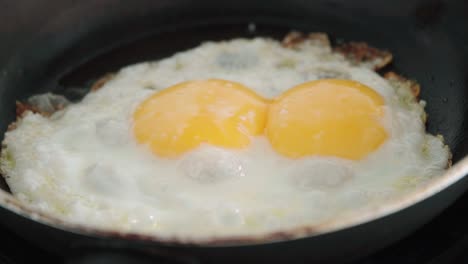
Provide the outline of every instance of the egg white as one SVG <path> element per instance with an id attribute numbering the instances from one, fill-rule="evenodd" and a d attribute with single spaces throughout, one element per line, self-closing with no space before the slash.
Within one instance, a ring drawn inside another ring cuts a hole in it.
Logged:
<path id="1" fill-rule="evenodd" d="M 332 52 L 329 47 L 306 43 L 295 49 L 283 48 L 278 41 L 262 38 L 207 43 L 156 62 L 143 63 L 126 67 L 100 89 L 87 95 L 81 102 L 71 105 L 48 118 L 30 112 L 19 121 L 16 129 L 6 133 L 2 157 L 1 168 L 14 195 L 26 203 L 67 221 L 104 228 L 169 236 L 200 237 L 257 234 L 304 225 L 313 225 L 335 218 L 349 211 L 394 199 L 421 186 L 445 171 L 450 154 L 442 139 L 425 133 L 423 102 L 417 103 L 408 88 L 395 87 L 371 70 L 351 64 L 340 55 Z M 157 91 L 183 81 L 216 78 L 240 82 L 265 97 L 272 98 L 300 83 L 323 78 L 339 78 L 356 80 L 374 89 L 385 99 L 385 113 L 383 124 L 389 134 L 388 140 L 377 150 L 360 161 L 315 156 L 293 160 L 277 154 L 264 137 L 256 137 L 249 148 L 242 150 L 230 150 L 207 145 L 203 145 L 177 159 L 166 159 L 155 156 L 144 146 L 137 144 L 132 133 L 132 113 L 145 98 Z"/>

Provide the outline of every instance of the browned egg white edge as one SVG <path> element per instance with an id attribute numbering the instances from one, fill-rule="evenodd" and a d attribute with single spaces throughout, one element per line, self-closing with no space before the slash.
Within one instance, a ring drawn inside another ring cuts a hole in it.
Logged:
<path id="1" fill-rule="evenodd" d="M 6 191 L 0 191 L 0 201 L 1 205 L 19 214 L 45 224 L 67 231 L 90 236 L 117 238 L 128 240 L 136 240 L 148 242 L 162 242 L 177 245 L 204 246 L 220 246 L 254 244 L 295 239 L 334 231 L 372 220 L 378 217 L 391 213 L 420 200 L 423 194 L 433 190 L 430 185 L 422 188 L 406 199 L 400 199 L 391 204 L 395 205 L 389 211 L 386 205 L 375 208 L 371 208 L 359 216 L 350 218 L 346 222 L 334 219 L 327 222 L 308 226 L 302 226 L 286 230 L 281 230 L 262 235 L 247 236 L 249 235 L 215 237 L 199 239 L 175 236 L 166 238 L 162 238 L 155 235 L 147 235 L 138 233 L 124 232 L 116 230 L 108 231 L 79 224 L 70 223 L 39 211 L 28 206 Z M 381 50 L 371 46 L 364 42 L 349 42 L 340 44 L 333 47 L 326 33 L 316 32 L 306 34 L 298 31 L 292 31 L 285 36 L 281 42 L 282 46 L 286 48 L 294 49 L 300 44 L 306 41 L 319 44 L 323 46 L 332 48 L 333 52 L 341 53 L 351 64 L 367 67 L 379 73 L 383 68 L 391 63 L 393 58 L 392 54 L 386 50 Z M 403 87 L 411 90 L 415 100 L 419 101 L 420 86 L 416 81 L 408 79 L 392 71 L 381 74 L 394 88 Z M 47 117 L 67 106 L 55 105 L 53 112 L 46 112 L 39 110 L 36 106 L 27 102 L 16 101 L 16 120 L 8 126 L 8 131 L 15 130 L 17 121 L 30 111 Z M 114 77 L 115 73 L 107 73 L 92 84 L 90 92 L 96 91 Z M 465 168 L 461 166 L 452 171 L 451 176 L 455 174 Z M 452 166 L 452 157 L 450 152 L 447 169 Z M 428 116 L 424 115 L 422 120 L 426 122 Z M 8 177 L 5 173 L 0 172 L 4 178 Z M 444 179 L 448 178 L 450 175 L 445 174 Z M 6 146 L 2 143 L 2 151 Z M 437 136 L 443 139 L 442 134 Z"/>

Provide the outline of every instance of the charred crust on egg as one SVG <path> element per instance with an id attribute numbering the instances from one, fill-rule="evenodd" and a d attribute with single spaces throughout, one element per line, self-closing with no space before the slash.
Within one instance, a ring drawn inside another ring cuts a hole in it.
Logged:
<path id="1" fill-rule="evenodd" d="M 289 33 L 288 33 L 283 39 L 281 43 L 283 47 L 288 48 L 295 48 L 300 44 L 305 43 L 303 42 L 308 41 L 319 44 L 320 46 L 331 47 L 330 41 L 327 34 L 326 33 L 316 32 L 305 34 L 301 32 L 297 31 L 293 31 Z"/>
<path id="2" fill-rule="evenodd" d="M 443 135 L 441 134 L 437 134 L 436 137 L 439 138 L 444 146 L 448 153 L 448 158 L 447 163 L 445 169 L 448 169 L 452 167 L 453 163 L 453 154 L 450 150 L 449 146 L 445 143 L 445 139 Z"/>
<path id="3" fill-rule="evenodd" d="M 413 96 L 413 97 L 416 102 L 420 102 L 419 97 L 421 88 L 419 84 L 419 83 L 414 80 L 408 79 L 407 78 L 392 71 L 383 74 L 384 79 L 386 79 L 389 83 L 392 86 L 397 90 L 402 88 L 405 89 L 409 90 Z M 421 116 L 422 120 L 425 124 L 427 121 L 427 113 L 423 110 L 422 117 Z"/>
<path id="4" fill-rule="evenodd" d="M 34 113 L 38 113 L 42 115 L 47 115 L 47 113 L 42 112 L 36 107 L 28 103 L 23 102 L 19 101 L 16 101 L 16 117 L 18 118 L 22 118 L 28 111 Z"/>
<path id="5" fill-rule="evenodd" d="M 42 111 L 36 106 L 26 101 L 16 101 L 15 106 L 16 121 L 9 124 L 6 131 L 11 131 L 17 128 L 17 121 L 24 117 L 25 114 L 29 112 L 41 115 L 45 117 L 49 117 L 56 112 L 65 108 L 66 106 L 62 104 L 58 104 L 53 106 L 54 107 L 53 111 Z M 106 83 L 112 79 L 116 75 L 113 73 L 108 73 L 98 79 L 92 84 L 90 88 L 90 92 L 94 92 L 98 90 L 103 87 Z"/>
<path id="6" fill-rule="evenodd" d="M 371 46 L 364 42 L 347 42 L 333 47 L 333 51 L 342 54 L 350 63 L 358 65 L 365 66 L 374 70 L 378 70 L 388 65 L 392 62 L 393 56 L 389 51 L 376 48 Z M 292 31 L 286 35 L 281 42 L 283 47 L 292 49 L 297 48 L 297 46 L 305 42 L 312 42 L 324 47 L 332 47 L 329 37 L 326 33 L 316 32 L 306 34 L 298 31 Z"/>
<path id="7" fill-rule="evenodd" d="M 109 81 L 113 78 L 114 78 L 115 74 L 113 73 L 108 73 L 106 74 L 95 81 L 92 85 L 90 89 L 93 93 L 101 88 Z"/>
<path id="8" fill-rule="evenodd" d="M 398 83 L 400 86 L 404 86 L 410 89 L 415 98 L 419 98 L 420 90 L 421 90 L 420 86 L 416 81 L 408 79 L 394 72 L 391 71 L 384 74 L 383 77 L 392 83 Z"/>
<path id="9" fill-rule="evenodd" d="M 16 129 L 17 127 L 17 122 L 22 119 L 27 112 L 37 113 L 42 115 L 45 116 L 49 116 L 49 114 L 44 113 L 38 110 L 37 108 L 30 104 L 25 102 L 17 101 L 16 101 L 15 105 L 16 109 L 15 107 L 16 120 L 10 123 L 7 127 L 7 131 L 12 131 Z M 2 145 L 2 149 L 6 146 Z"/>
<path id="10" fill-rule="evenodd" d="M 347 42 L 334 47 L 334 51 L 342 54 L 349 61 L 354 64 L 366 66 L 375 70 L 379 70 L 388 65 L 392 62 L 393 56 L 389 51 L 385 50 L 381 50 L 371 46 L 364 42 Z"/>
<path id="11" fill-rule="evenodd" d="M 17 127 L 17 122 L 15 121 L 11 123 L 10 123 L 7 128 L 7 131 L 12 131 L 16 129 Z M 3 149 L 3 146 L 2 147 Z"/>
<path id="12" fill-rule="evenodd" d="M 16 101 L 16 116 L 17 120 L 20 119 L 28 112 L 36 113 L 41 115 L 45 117 L 49 117 L 50 116 L 56 112 L 65 108 L 66 106 L 67 105 L 61 104 L 57 104 L 53 106 L 53 110 L 49 111 L 44 111 L 40 109 L 35 105 L 28 102 L 26 102 Z M 15 127 L 14 123 L 13 123 L 9 125 L 13 125 Z"/>
<path id="13" fill-rule="evenodd" d="M 446 168 L 447 169 L 451 168 L 453 164 L 453 154 L 449 151 L 448 155 L 449 153 L 449 155 Z"/>
<path id="14" fill-rule="evenodd" d="M 50 116 L 53 113 L 48 113 L 40 111 L 38 108 L 26 102 L 16 101 L 15 105 L 16 109 L 15 107 L 16 120 L 11 123 L 7 126 L 7 131 L 12 131 L 16 129 L 17 127 L 17 122 L 23 118 L 26 113 L 30 112 L 39 114 L 46 117 Z M 2 146 L 3 150 L 4 146 Z"/>

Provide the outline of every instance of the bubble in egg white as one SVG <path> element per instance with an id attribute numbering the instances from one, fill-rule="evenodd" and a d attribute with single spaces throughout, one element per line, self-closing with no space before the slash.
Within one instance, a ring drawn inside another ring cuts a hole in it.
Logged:
<path id="1" fill-rule="evenodd" d="M 216 60 L 217 64 L 224 68 L 228 70 L 245 70 L 252 67 L 256 65 L 258 61 L 257 54 L 249 51 L 236 52 L 228 51 L 224 51 L 217 55 Z"/>
<path id="2" fill-rule="evenodd" d="M 179 168 L 185 176 L 199 183 L 215 183 L 231 179 L 237 177 L 244 177 L 246 174 L 243 162 L 234 154 L 228 151 L 213 147 L 209 147 L 205 146 L 195 150 L 185 155 L 179 165 Z"/>
<path id="3" fill-rule="evenodd" d="M 111 196 L 119 195 L 123 195 L 126 193 L 121 191 L 125 187 L 125 182 L 116 170 L 110 166 L 108 166 L 101 164 L 93 164 L 93 165 L 85 169 L 83 180 L 83 183 L 85 187 L 97 194 L 106 195 L 113 195 Z"/>
<path id="4" fill-rule="evenodd" d="M 104 119 L 96 122 L 96 133 L 99 139 L 104 143 L 110 146 L 116 146 L 122 144 L 124 144 L 129 141 L 128 136 L 129 132 L 128 130 L 128 126 L 126 126 L 124 121 L 119 121 L 112 119 Z"/>
<path id="5" fill-rule="evenodd" d="M 296 166 L 293 167 L 288 174 L 289 174 L 292 180 L 292 184 L 299 189 L 303 190 L 326 189 L 342 187 L 346 182 L 351 180 L 354 177 L 352 169 L 345 165 L 344 162 L 334 162 L 329 160 L 319 159 L 312 159 L 308 160 L 304 160 L 296 162 Z"/>
<path id="6" fill-rule="evenodd" d="M 129 228 L 132 229 L 137 229 L 141 228 L 146 229 L 150 229 L 158 226 L 159 222 L 158 221 L 158 212 L 153 211 L 153 212 L 148 213 L 148 208 L 142 207 L 135 207 L 131 209 L 132 213 L 128 216 Z M 144 211 L 144 213 L 145 217 L 141 217 L 141 216 Z"/>
<path id="7" fill-rule="evenodd" d="M 223 205 L 218 207 L 214 209 L 214 215 L 213 213 L 214 221 L 215 223 L 222 226 L 226 226 L 231 227 L 236 226 L 240 226 L 245 223 L 244 215 L 243 214 L 241 210 L 238 206 L 227 204 L 229 205 Z"/>

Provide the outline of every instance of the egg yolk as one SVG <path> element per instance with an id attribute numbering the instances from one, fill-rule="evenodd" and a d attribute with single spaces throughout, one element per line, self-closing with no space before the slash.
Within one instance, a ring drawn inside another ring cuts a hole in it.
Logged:
<path id="1" fill-rule="evenodd" d="M 156 93 L 141 103 L 133 114 L 134 124 L 133 130 L 136 138 L 139 143 L 148 145 L 155 154 L 165 157 L 174 157 L 193 149 L 203 143 L 209 144 L 221 147 L 239 149 L 249 145 L 252 136 L 263 134 L 266 120 L 267 101 L 248 88 L 238 83 L 219 79 L 211 79 L 207 80 L 193 81 L 180 83 Z"/>
<path id="2" fill-rule="evenodd" d="M 380 123 L 384 113 L 383 109 L 384 101 L 380 95 L 370 88 L 358 82 L 347 80 L 323 79 L 302 84 L 292 88 L 274 100 L 270 105 L 266 127 L 266 134 L 273 148 L 281 154 L 291 158 L 298 158 L 311 155 L 335 156 L 355 160 L 361 159 L 381 145 L 389 135 Z"/>

